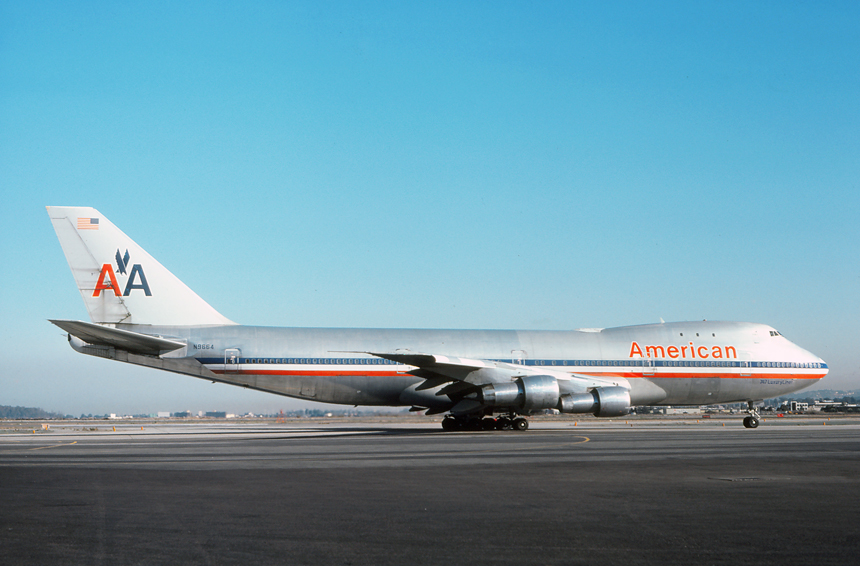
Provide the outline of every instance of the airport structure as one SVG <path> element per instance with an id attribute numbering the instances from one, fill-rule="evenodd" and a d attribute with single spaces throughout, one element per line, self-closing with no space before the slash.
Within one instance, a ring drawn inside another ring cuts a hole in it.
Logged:
<path id="1" fill-rule="evenodd" d="M 625 415 L 636 405 L 696 405 L 745 402 L 749 410 L 743 425 L 754 429 L 760 422 L 755 403 L 803 389 L 824 377 L 829 369 L 823 360 L 786 339 L 770 325 L 741 322 L 679 322 L 614 328 L 561 331 L 280 328 L 238 325 L 220 314 L 96 210 L 88 207 L 48 207 L 48 213 L 92 321 L 51 320 L 66 332 L 72 348 L 81 353 L 306 400 L 351 405 L 402 406 L 433 414 L 448 413 L 443 422 L 444 430 L 528 428 L 526 416 L 547 409 L 609 417 Z"/>

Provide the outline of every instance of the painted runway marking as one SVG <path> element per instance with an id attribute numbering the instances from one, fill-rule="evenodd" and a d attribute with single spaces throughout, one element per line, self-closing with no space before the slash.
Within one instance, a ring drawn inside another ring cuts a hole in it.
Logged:
<path id="1" fill-rule="evenodd" d="M 59 444 L 44 446 L 33 448 L 27 449 L 30 450 L 40 450 L 50 448 L 54 448 L 62 446 L 68 446 L 72 445 L 77 444 L 77 441 L 72 441 L 74 442 L 63 444 Z"/>

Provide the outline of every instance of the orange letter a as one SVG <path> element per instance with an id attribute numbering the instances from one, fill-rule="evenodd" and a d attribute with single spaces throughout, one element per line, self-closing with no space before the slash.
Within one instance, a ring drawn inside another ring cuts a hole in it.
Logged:
<path id="1" fill-rule="evenodd" d="M 93 293 L 93 297 L 99 297 L 102 290 L 112 290 L 117 297 L 121 296 L 117 281 L 113 272 L 111 264 L 103 264 L 101 271 Z M 105 275 L 107 274 L 110 280 L 110 284 L 105 284 Z"/>
<path id="2" fill-rule="evenodd" d="M 643 357 L 642 351 L 640 347 L 636 341 L 633 341 L 631 345 L 631 349 L 628 357 L 632 358 L 634 355 L 638 355 L 640 358 Z"/>

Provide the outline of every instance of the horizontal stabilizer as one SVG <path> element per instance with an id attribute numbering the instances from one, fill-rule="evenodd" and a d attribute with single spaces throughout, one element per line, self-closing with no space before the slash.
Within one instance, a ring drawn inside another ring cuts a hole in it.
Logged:
<path id="1" fill-rule="evenodd" d="M 151 355 L 159 355 L 185 347 L 187 343 L 166 339 L 161 337 L 138 333 L 100 325 L 81 321 L 63 320 L 49 320 L 54 324 L 74 336 L 92 345 L 110 346 L 135 353 Z"/>

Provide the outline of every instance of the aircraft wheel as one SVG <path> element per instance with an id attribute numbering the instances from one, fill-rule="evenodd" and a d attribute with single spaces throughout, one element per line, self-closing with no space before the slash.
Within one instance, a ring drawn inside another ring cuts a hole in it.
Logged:
<path id="1" fill-rule="evenodd" d="M 496 419 L 495 427 L 496 425 L 496 430 L 508 430 L 512 428 L 511 420 L 506 417 L 500 417 Z"/>
<path id="2" fill-rule="evenodd" d="M 524 431 L 528 430 L 529 426 L 528 421 L 524 418 L 521 417 L 514 419 L 513 424 L 514 429 L 520 431 Z"/>
<path id="3" fill-rule="evenodd" d="M 442 422 L 442 427 L 444 431 L 451 432 L 456 431 L 460 429 L 460 423 L 455 418 L 450 416 L 446 416 Z"/>
<path id="4" fill-rule="evenodd" d="M 495 418 L 487 417 L 482 420 L 482 429 L 486 431 L 495 430 L 497 425 Z"/>
<path id="5" fill-rule="evenodd" d="M 748 417 L 750 420 L 749 424 L 749 428 L 757 428 L 759 425 L 759 419 L 751 416 L 752 417 Z"/>

